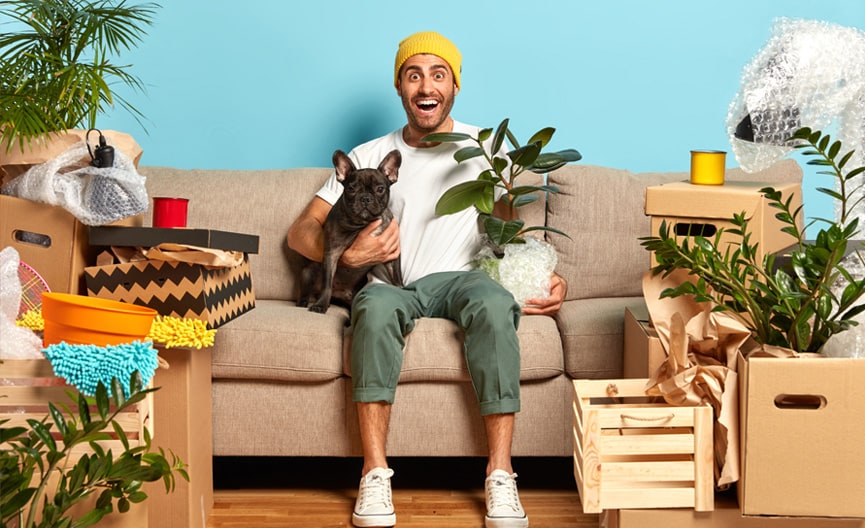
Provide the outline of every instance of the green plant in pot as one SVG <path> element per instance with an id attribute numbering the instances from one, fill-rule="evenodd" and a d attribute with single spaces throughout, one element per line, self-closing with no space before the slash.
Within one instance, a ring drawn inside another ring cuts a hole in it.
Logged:
<path id="1" fill-rule="evenodd" d="M 809 225 L 821 224 L 815 240 L 806 240 L 804 229 L 800 229 L 797 220 L 802 214 L 801 206 L 792 210 L 790 196 L 785 200 L 772 186 L 761 189 L 770 206 L 777 209 L 776 217 L 784 224 L 783 231 L 796 239 L 787 264 L 776 263 L 776 254 L 757 259 L 757 245 L 752 242 L 745 213 L 734 215 L 732 222 L 735 227 L 726 232 L 734 235 L 738 243 L 721 243 L 721 231 L 712 239 L 699 236 L 678 240 L 663 223 L 658 235 L 642 238 L 641 245 L 655 254 L 654 274 L 668 274 L 676 269 L 685 269 L 697 279 L 663 291 L 662 298 L 690 295 L 697 301 L 715 303 L 715 310 L 727 312 L 741 321 L 749 329 L 756 343 L 791 349 L 797 352 L 819 352 L 830 337 L 857 324 L 855 317 L 865 310 L 865 303 L 860 301 L 865 289 L 865 278 L 852 276 L 845 264 L 845 257 L 850 253 L 861 262 L 858 219 L 851 215 L 851 208 L 859 203 L 852 198 L 853 189 L 860 186 L 865 167 L 848 168 L 847 164 L 854 152 L 842 153 L 842 145 L 821 132 L 802 127 L 790 138 L 789 143 L 811 159 L 806 163 L 823 168 L 818 174 L 832 176 L 836 182 L 836 189 L 820 188 L 819 191 L 832 197 L 838 204 L 838 220 L 820 219 L 812 220 Z"/>
<path id="2" fill-rule="evenodd" d="M 509 128 L 509 119 L 504 119 L 496 129 L 490 128 L 481 129 L 475 137 L 464 133 L 437 133 L 424 137 L 425 142 L 467 142 L 471 143 L 457 150 L 453 156 L 458 163 L 483 156 L 488 168 L 481 172 L 477 179 L 455 185 L 444 193 L 436 204 L 436 215 L 452 214 L 474 206 L 478 211 L 488 245 L 478 258 L 478 266 L 507 287 L 500 273 L 500 259 L 506 256 L 508 249 L 537 251 L 543 260 L 553 261 L 538 271 L 543 280 L 547 280 L 555 264 L 555 251 L 547 244 L 525 236 L 532 231 L 544 231 L 566 236 L 562 231 L 547 225 L 527 226 L 518 216 L 518 208 L 534 202 L 549 193 L 559 193 L 558 187 L 548 185 L 521 185 L 520 175 L 531 173 L 544 175 L 556 170 L 571 162 L 579 161 L 582 157 L 578 150 L 568 149 L 551 152 L 544 151 L 556 131 L 550 127 L 544 128 L 533 134 L 525 145 L 521 145 Z M 498 193 L 505 210 L 500 217 L 493 214 Z M 515 248 L 514 245 L 530 244 L 533 248 Z M 520 286 L 511 286 L 511 290 L 520 301 L 522 296 L 513 291 Z M 504 151 L 506 140 L 511 149 Z"/>
<path id="3" fill-rule="evenodd" d="M 112 87 L 122 85 L 137 91 L 144 89 L 141 80 L 129 72 L 130 65 L 116 63 L 116 58 L 139 43 L 145 33 L 144 28 L 151 24 L 159 5 L 155 3 L 131 4 L 123 0 L 15 0 L 0 2 L 0 24 L 5 18 L 4 31 L 0 36 L 0 111 L 0 141 L 8 152 L 16 142 L 22 150 L 33 140 L 43 140 L 43 134 L 81 127 L 95 128 L 97 116 L 107 108 L 119 105 L 140 121 L 142 114 Z"/>
<path id="4" fill-rule="evenodd" d="M 49 415 L 42 420 L 29 419 L 26 426 L 7 426 L 8 419 L 0 420 L 0 526 L 27 528 L 82 528 L 96 524 L 111 511 L 127 512 L 132 505 L 148 498 L 142 483 L 164 481 L 166 492 L 174 490 L 176 475 L 189 480 L 184 463 L 172 454 L 166 455 L 161 448 L 157 453 L 151 449 L 151 439 L 146 428 L 139 445 L 131 445 L 116 418 L 123 412 L 142 401 L 154 389 L 144 388 L 139 373 L 134 371 L 130 379 L 128 396 L 119 380 L 113 379 L 111 393 L 100 381 L 93 399 L 78 393 L 70 393 L 73 408 L 61 403 L 48 403 Z M 116 435 L 124 448 L 119 452 L 106 451 L 98 442 L 111 439 L 110 431 Z M 95 496 L 93 507 L 74 519 L 71 508 Z M 73 449 L 90 445 L 90 454 L 69 457 Z M 96 415 L 92 414 L 91 407 L 95 407 Z"/>

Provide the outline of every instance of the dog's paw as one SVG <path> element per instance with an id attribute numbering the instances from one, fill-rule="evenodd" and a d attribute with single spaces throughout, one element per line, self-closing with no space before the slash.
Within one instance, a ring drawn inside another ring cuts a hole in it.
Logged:
<path id="1" fill-rule="evenodd" d="M 307 309 L 312 312 L 323 314 L 327 312 L 328 306 L 326 303 L 318 303 L 318 302 L 308 307 L 310 308 Z"/>
<path id="2" fill-rule="evenodd" d="M 296 305 L 298 307 L 304 308 L 308 306 L 309 302 L 310 301 L 306 298 L 302 298 L 297 300 Z"/>

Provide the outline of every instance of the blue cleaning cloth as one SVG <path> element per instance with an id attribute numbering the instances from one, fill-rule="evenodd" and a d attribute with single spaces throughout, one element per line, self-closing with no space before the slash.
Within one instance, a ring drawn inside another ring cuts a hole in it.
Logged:
<path id="1" fill-rule="evenodd" d="M 153 376 L 158 365 L 157 352 L 150 342 L 135 341 L 131 343 L 104 346 L 88 345 L 71 345 L 64 342 L 47 346 L 43 352 L 52 365 L 55 375 L 64 378 L 69 384 L 74 386 L 82 393 L 88 396 L 94 396 L 99 382 L 103 383 L 110 392 L 112 378 L 118 378 L 127 397 L 130 393 L 129 383 L 132 372 L 137 370 L 141 377 L 143 385 L 147 385 Z"/>

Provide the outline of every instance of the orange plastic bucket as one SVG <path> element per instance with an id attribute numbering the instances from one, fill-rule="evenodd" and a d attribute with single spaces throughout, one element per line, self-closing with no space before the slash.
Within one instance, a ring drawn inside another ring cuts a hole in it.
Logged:
<path id="1" fill-rule="evenodd" d="M 55 292 L 47 292 L 42 294 L 42 314 L 44 321 L 43 347 L 64 342 L 71 344 L 85 344 L 101 346 L 116 345 L 145 339 L 157 313 L 154 309 L 142 306 L 107 299 Z"/>

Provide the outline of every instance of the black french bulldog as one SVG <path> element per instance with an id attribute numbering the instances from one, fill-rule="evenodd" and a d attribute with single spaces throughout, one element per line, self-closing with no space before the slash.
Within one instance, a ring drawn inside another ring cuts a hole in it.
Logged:
<path id="1" fill-rule="evenodd" d="M 344 252 L 353 242 L 362 229 L 376 219 L 381 218 L 382 222 L 375 234 L 380 234 L 389 224 L 394 217 L 388 207 L 390 186 L 397 181 L 399 167 L 403 158 L 398 150 L 391 151 L 376 169 L 370 168 L 357 169 L 345 153 L 337 149 L 332 157 L 337 179 L 344 187 L 343 193 L 331 209 L 323 225 L 324 239 L 324 255 L 322 264 L 307 259 L 302 272 L 300 297 L 296 305 L 306 307 L 316 293 L 317 298 L 308 310 L 324 314 L 332 301 L 349 308 L 355 295 L 365 283 L 366 274 L 374 267 L 350 268 L 338 266 L 338 262 Z M 375 273 L 391 284 L 402 286 L 400 259 L 380 264 Z"/>

